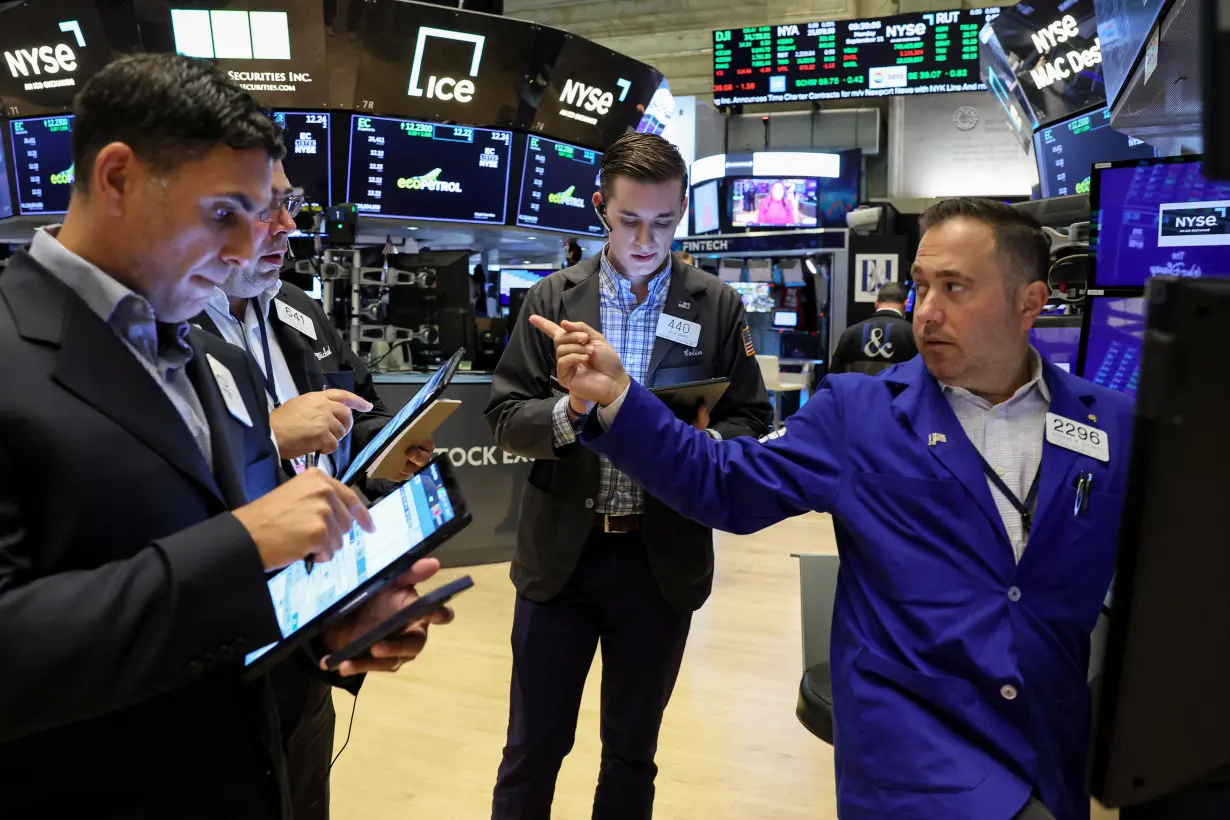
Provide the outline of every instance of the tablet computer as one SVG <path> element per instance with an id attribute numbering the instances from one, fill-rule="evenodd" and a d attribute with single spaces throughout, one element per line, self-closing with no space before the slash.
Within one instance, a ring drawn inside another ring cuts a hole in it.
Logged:
<path id="1" fill-rule="evenodd" d="M 695 411 L 702 401 L 711 411 L 729 387 L 729 379 L 723 377 L 652 388 L 651 392 L 673 408 Z"/>
<path id="2" fill-rule="evenodd" d="M 370 534 L 355 524 L 347 534 L 343 544 L 328 562 L 315 564 L 310 575 L 300 560 L 268 579 L 267 585 L 283 638 L 245 656 L 246 680 L 261 675 L 342 615 L 359 606 L 382 587 L 469 524 L 472 518 L 460 493 L 447 456 L 441 456 L 369 509 L 376 529 Z"/>
<path id="3" fill-rule="evenodd" d="M 455 374 L 465 352 L 465 348 L 459 348 L 428 380 L 416 393 L 363 449 L 351 461 L 340 481 L 344 484 L 352 485 L 362 477 L 384 450 L 387 444 L 417 418 L 419 414 L 441 395 Z"/>

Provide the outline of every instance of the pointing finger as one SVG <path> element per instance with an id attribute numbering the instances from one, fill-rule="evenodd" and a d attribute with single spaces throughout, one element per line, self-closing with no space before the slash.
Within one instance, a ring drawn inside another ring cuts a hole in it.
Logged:
<path id="1" fill-rule="evenodd" d="M 550 320 L 544 317 L 535 314 L 531 316 L 529 320 L 532 325 L 537 328 L 545 334 L 553 338 L 564 333 L 564 329 Z"/>

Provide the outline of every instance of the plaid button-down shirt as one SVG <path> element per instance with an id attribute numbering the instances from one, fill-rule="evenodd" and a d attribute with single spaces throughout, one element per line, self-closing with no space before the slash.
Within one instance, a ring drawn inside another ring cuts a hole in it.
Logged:
<path id="1" fill-rule="evenodd" d="M 664 307 L 670 283 L 670 257 L 664 268 L 651 279 L 647 299 L 638 306 L 629 281 L 615 270 L 604 249 L 601 257 L 600 278 L 600 331 L 619 354 L 626 371 L 633 380 L 644 383 L 647 377 L 656 335 L 658 320 Z M 614 515 L 640 514 L 644 512 L 644 497 L 642 489 L 626 476 L 615 469 L 605 457 L 600 457 L 600 489 L 593 508 L 596 513 Z M 569 420 L 567 412 L 568 397 L 564 396 L 553 409 L 553 443 L 557 448 L 576 441 L 577 430 Z"/>

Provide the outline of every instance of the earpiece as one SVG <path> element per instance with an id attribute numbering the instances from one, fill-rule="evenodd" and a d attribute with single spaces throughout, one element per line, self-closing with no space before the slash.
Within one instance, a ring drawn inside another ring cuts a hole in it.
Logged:
<path id="1" fill-rule="evenodd" d="M 600 222 L 609 233 L 611 229 L 606 217 L 606 208 L 605 203 L 600 203 L 595 206 L 595 210 Z"/>

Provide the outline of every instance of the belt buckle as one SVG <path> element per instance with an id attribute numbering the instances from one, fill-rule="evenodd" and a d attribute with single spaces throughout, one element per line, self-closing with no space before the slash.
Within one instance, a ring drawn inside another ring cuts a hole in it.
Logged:
<path id="1" fill-rule="evenodd" d="M 608 514 L 603 514 L 603 530 L 605 534 L 611 534 L 610 522 L 611 516 Z"/>

